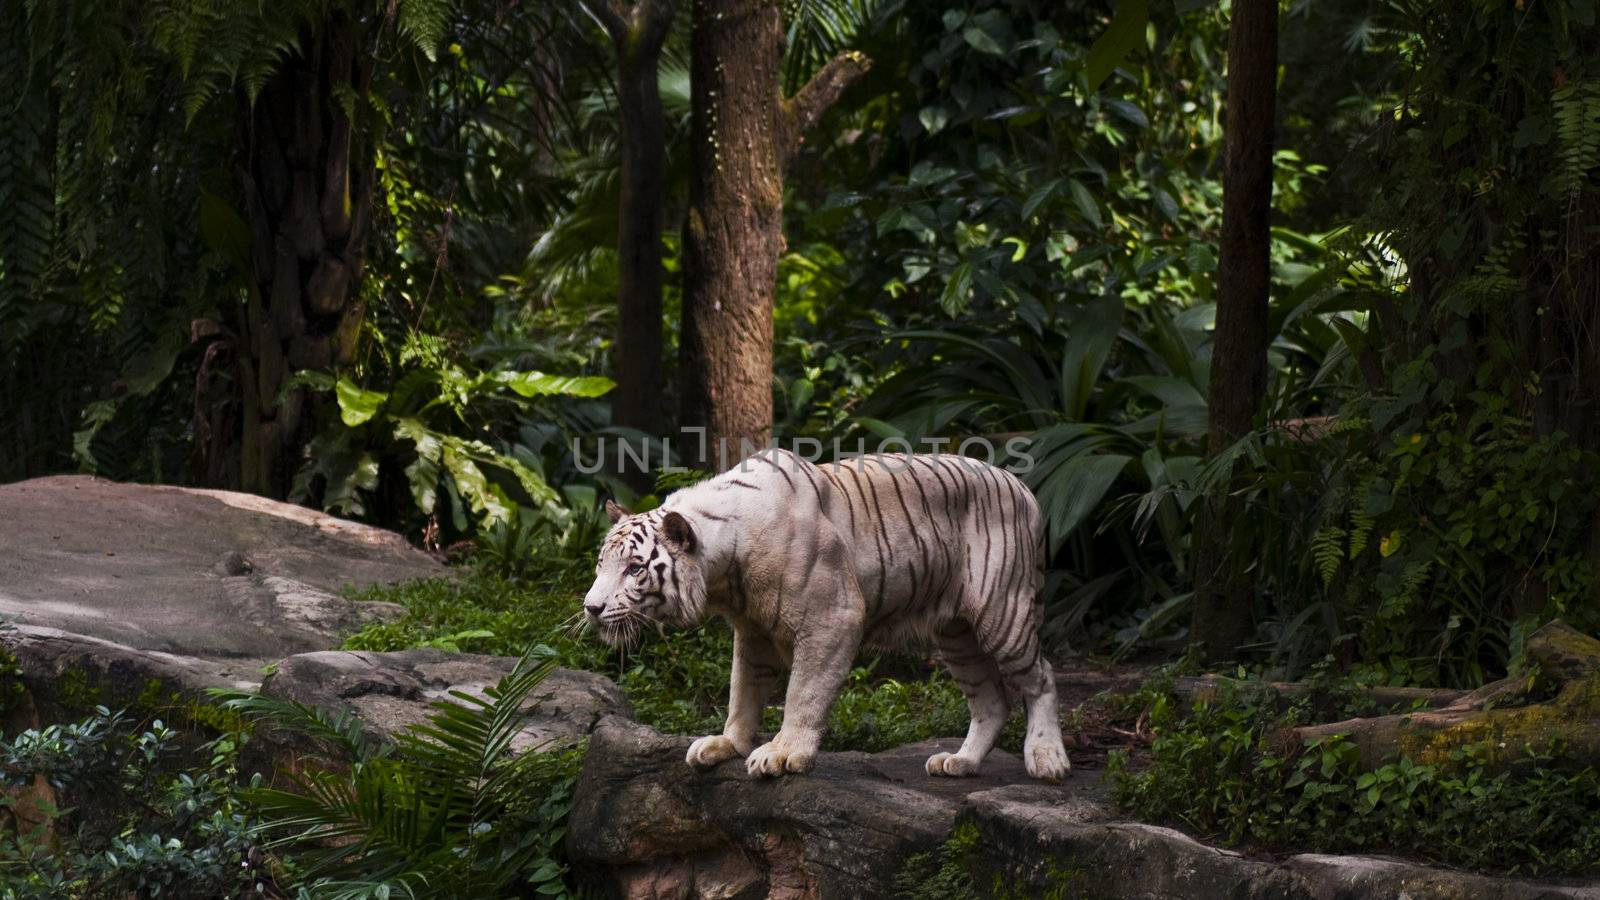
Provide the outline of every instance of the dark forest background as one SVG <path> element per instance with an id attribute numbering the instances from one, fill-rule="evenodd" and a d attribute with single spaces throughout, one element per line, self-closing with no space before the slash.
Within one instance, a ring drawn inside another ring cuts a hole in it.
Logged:
<path id="1" fill-rule="evenodd" d="M 591 540 L 605 496 L 646 504 L 661 491 L 649 473 L 584 475 L 602 446 L 653 445 L 693 424 L 719 437 L 835 440 L 1029 435 L 1038 465 L 1027 477 L 1049 518 L 1048 636 L 1057 649 L 1117 651 L 1200 638 L 1208 656 L 1252 660 L 1291 675 L 1326 657 L 1396 683 L 1475 685 L 1504 671 L 1532 626 L 1556 616 L 1593 624 L 1600 541 L 1595 456 L 1600 447 L 1600 254 L 1596 253 L 1600 88 L 1593 0 L 1441 3 L 1340 0 L 1246 3 L 808 0 L 780 4 L 465 0 L 27 1 L 0 8 L 0 417 L 0 481 L 66 472 L 257 491 L 398 529 L 436 551 L 489 534 Z"/>

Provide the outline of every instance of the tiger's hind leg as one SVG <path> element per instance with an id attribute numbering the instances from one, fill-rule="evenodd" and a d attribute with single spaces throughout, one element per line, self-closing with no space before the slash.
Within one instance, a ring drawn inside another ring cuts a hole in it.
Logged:
<path id="1" fill-rule="evenodd" d="M 1034 778 L 1053 782 L 1062 780 L 1070 774 L 1071 767 L 1060 728 L 1059 705 L 1055 689 L 1053 672 L 1049 664 L 1041 658 L 1031 672 L 1021 678 L 1018 683 L 1026 704 L 1027 728 L 1024 746 L 1024 758 L 1026 770 Z"/>
<path id="2" fill-rule="evenodd" d="M 980 641 L 989 652 L 1005 683 L 1023 698 L 1027 721 L 1023 755 L 1026 769 L 1031 777 L 1052 782 L 1061 780 L 1070 774 L 1070 765 L 1060 729 L 1059 708 L 1052 669 L 1041 653 L 1038 636 L 1038 616 L 1032 594 L 1012 599 L 1011 604 L 1021 604 L 1020 613 L 1005 634 L 979 635 Z"/>
<path id="3" fill-rule="evenodd" d="M 967 776 L 975 774 L 995 743 L 1007 717 L 1008 708 L 999 671 L 990 657 L 982 648 L 970 626 L 965 621 L 955 620 L 946 625 L 936 636 L 940 656 L 968 700 L 971 719 L 967 736 L 957 753 L 938 753 L 927 759 L 926 770 L 932 776 Z"/>

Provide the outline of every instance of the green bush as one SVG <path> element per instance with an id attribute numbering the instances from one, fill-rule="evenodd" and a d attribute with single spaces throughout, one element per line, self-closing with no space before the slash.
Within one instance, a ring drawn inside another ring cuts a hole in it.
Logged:
<path id="1" fill-rule="evenodd" d="M 1450 865 L 1516 873 L 1592 874 L 1600 871 L 1600 775 L 1592 767 L 1574 772 L 1553 768 L 1546 756 L 1517 771 L 1492 771 L 1480 753 L 1459 749 L 1441 766 L 1419 765 L 1406 758 L 1371 771 L 1361 770 L 1357 748 L 1342 736 L 1319 741 L 1289 755 L 1276 749 L 1270 737 L 1281 729 L 1306 722 L 1309 710 L 1300 705 L 1280 713 L 1271 694 L 1244 694 L 1198 703 L 1180 720 L 1169 703 L 1159 701 L 1151 713 L 1157 736 L 1147 765 L 1137 765 L 1125 755 L 1113 755 L 1109 772 L 1116 802 L 1142 818 L 1179 824 L 1199 834 L 1258 849 L 1403 853 Z"/>
<path id="2" fill-rule="evenodd" d="M 198 747 L 204 763 L 186 766 L 181 735 L 157 719 L 143 729 L 123 714 L 102 707 L 78 722 L 26 730 L 0 742 L 0 769 L 7 792 L 0 801 L 15 825 L 0 840 L 0 898 L 243 896 L 262 889 L 265 876 L 256 866 L 257 824 L 252 809 L 242 796 L 236 764 L 239 735 L 226 735 Z M 40 779 L 53 789 L 54 799 L 41 791 Z"/>
<path id="3" fill-rule="evenodd" d="M 1312 542 L 1320 577 L 1365 662 L 1378 666 L 1388 683 L 1477 685 L 1507 670 L 1519 651 L 1520 639 L 1540 621 L 1562 615 L 1587 625 L 1594 578 L 1584 550 L 1597 492 L 1590 476 L 1596 461 L 1559 434 L 1535 439 L 1530 424 L 1507 414 L 1502 401 L 1486 399 L 1476 413 L 1451 410 L 1378 442 L 1371 454 L 1353 453 L 1327 502 L 1330 509 Z"/>

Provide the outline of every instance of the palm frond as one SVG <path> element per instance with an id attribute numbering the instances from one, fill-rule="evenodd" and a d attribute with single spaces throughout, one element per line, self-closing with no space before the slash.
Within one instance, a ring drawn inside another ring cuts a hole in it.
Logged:
<path id="1" fill-rule="evenodd" d="M 787 42 L 783 76 L 785 91 L 792 94 L 832 57 L 853 47 L 858 38 L 891 9 L 899 5 L 898 0 L 786 0 L 783 10 Z"/>
<path id="2" fill-rule="evenodd" d="M 271 845 L 295 853 L 318 896 L 365 897 L 382 885 L 392 895 L 438 895 L 489 896 L 525 873 L 547 847 L 537 838 L 508 827 L 509 810 L 526 787 L 512 751 L 528 714 L 530 695 L 556 667 L 550 650 L 537 646 L 523 655 L 509 673 L 481 696 L 461 691 L 435 703 L 427 722 L 412 725 L 379 751 L 369 749 L 344 714 L 331 714 L 286 701 L 236 695 L 227 698 L 228 707 L 281 727 L 295 728 L 344 747 L 350 755 L 348 769 L 312 769 L 297 776 L 294 791 L 263 789 L 252 792 L 265 820 L 278 834 Z"/>

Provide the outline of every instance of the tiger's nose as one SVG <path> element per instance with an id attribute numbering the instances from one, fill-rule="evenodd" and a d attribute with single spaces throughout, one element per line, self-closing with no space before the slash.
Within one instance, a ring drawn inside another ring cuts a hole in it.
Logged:
<path id="1" fill-rule="evenodd" d="M 604 601 L 596 602 L 591 602 L 585 601 L 584 608 L 589 615 L 597 617 L 603 612 L 605 605 Z"/>

